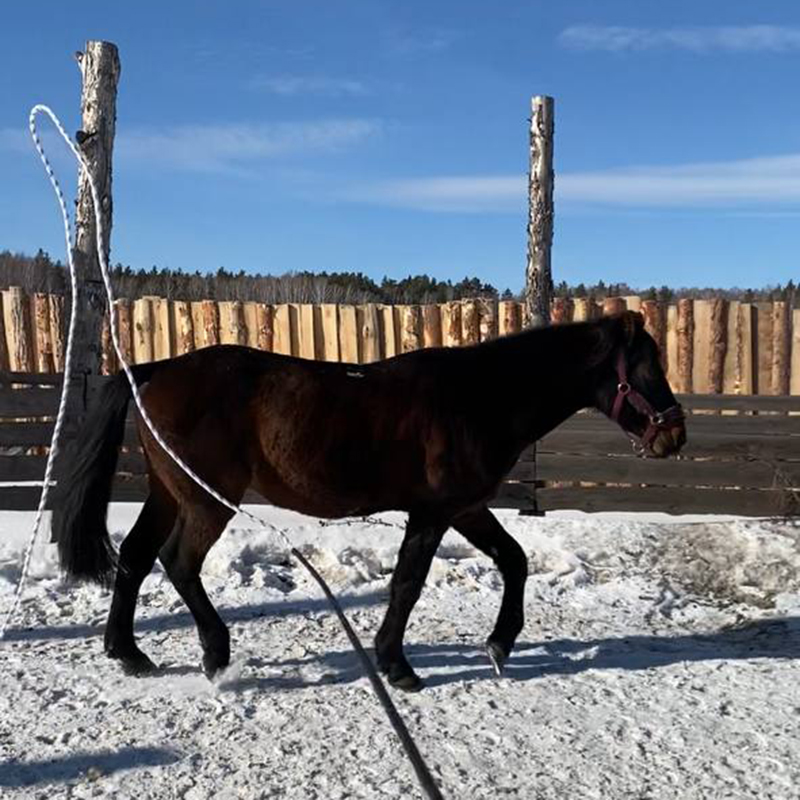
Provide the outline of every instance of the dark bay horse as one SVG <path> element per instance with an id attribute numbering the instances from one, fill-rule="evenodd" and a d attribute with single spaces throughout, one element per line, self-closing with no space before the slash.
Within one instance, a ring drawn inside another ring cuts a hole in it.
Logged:
<path id="1" fill-rule="evenodd" d="M 422 685 L 402 652 L 405 628 L 443 534 L 451 526 L 495 562 L 505 581 L 501 609 L 486 647 L 498 671 L 510 653 L 523 624 L 523 598 L 528 566 L 523 550 L 502 527 L 487 506 L 524 449 L 579 410 L 591 406 L 609 415 L 652 456 L 662 457 L 678 451 L 685 441 L 683 416 L 663 372 L 657 348 L 638 313 L 629 312 L 591 322 L 541 328 L 467 347 L 420 350 L 367 365 L 316 362 L 235 346 L 219 346 L 132 368 L 146 405 L 159 431 L 193 469 L 227 498 L 237 504 L 251 486 L 272 504 L 322 518 L 359 516 L 390 509 L 408 512 L 407 527 L 392 578 L 388 610 L 374 642 L 378 664 L 393 685 L 412 690 Z M 233 514 L 194 483 L 165 455 L 141 421 L 138 427 L 148 466 L 150 493 L 135 524 L 115 557 L 106 524 L 106 513 L 130 395 L 128 381 L 122 373 L 103 388 L 77 440 L 55 498 L 53 524 L 63 569 L 73 577 L 110 583 L 116 566 L 113 597 L 105 635 L 105 651 L 129 672 L 142 673 L 155 668 L 133 639 L 134 614 L 140 585 L 158 557 L 198 625 L 205 672 L 211 677 L 230 663 L 229 632 L 206 595 L 199 575 L 205 557 Z"/>

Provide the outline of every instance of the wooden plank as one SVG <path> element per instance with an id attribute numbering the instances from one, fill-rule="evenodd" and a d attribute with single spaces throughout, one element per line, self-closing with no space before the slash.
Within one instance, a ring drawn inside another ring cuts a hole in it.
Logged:
<path id="1" fill-rule="evenodd" d="M 594 303 L 589 298 L 583 297 L 573 299 L 573 313 L 572 322 L 583 322 L 591 320 L 593 318 L 594 310 Z"/>
<path id="2" fill-rule="evenodd" d="M 674 514 L 701 513 L 723 513 L 750 516 L 767 516 L 780 514 L 785 510 L 787 501 L 785 493 L 777 490 L 680 489 L 659 487 L 652 487 L 635 489 L 604 487 L 538 489 L 536 497 L 542 510 L 572 509 L 590 512 L 607 511 L 644 511 Z"/>
<path id="3" fill-rule="evenodd" d="M 195 339 L 192 312 L 190 303 L 183 301 L 176 301 L 172 303 L 172 331 L 173 337 L 172 350 L 176 356 L 191 352 L 195 349 Z"/>
<path id="4" fill-rule="evenodd" d="M 685 459 L 643 459 L 633 455 L 612 457 L 585 455 L 550 454 L 539 452 L 535 465 L 530 461 L 520 461 L 509 474 L 509 479 L 531 482 L 534 478 L 544 481 L 647 484 L 654 485 L 772 488 L 782 480 L 787 480 L 800 488 L 800 462 L 778 461 L 779 476 L 775 465 L 762 461 L 724 461 L 716 459 L 699 460 Z"/>
<path id="5" fill-rule="evenodd" d="M 465 345 L 474 345 L 480 343 L 480 310 L 478 301 L 474 300 L 466 300 L 462 302 L 462 343 Z"/>
<path id="6" fill-rule="evenodd" d="M 153 296 L 149 298 L 151 303 L 153 327 L 153 352 L 154 360 L 161 360 L 170 358 L 173 354 L 171 347 L 172 340 L 170 304 L 167 299 Z"/>
<path id="7" fill-rule="evenodd" d="M 500 301 L 498 305 L 498 335 L 503 336 L 518 333 L 521 329 L 521 305 L 515 301 Z M 554 311 L 551 311 L 551 317 L 554 317 Z M 552 307 L 555 308 L 555 300 Z"/>
<path id="8" fill-rule="evenodd" d="M 762 394 L 772 394 L 773 329 L 772 303 L 755 303 L 757 325 L 756 329 L 757 345 L 757 357 L 755 363 L 757 371 L 757 393 Z"/>
<path id="9" fill-rule="evenodd" d="M 643 300 L 641 304 L 641 311 L 645 320 L 645 328 L 655 341 L 661 355 L 662 364 L 666 363 L 666 316 L 663 308 L 661 304 L 654 300 Z"/>
<path id="10" fill-rule="evenodd" d="M 710 350 L 711 300 L 694 300 L 693 305 L 691 378 L 692 392 L 700 394 L 706 394 L 710 393 L 709 376 Z"/>
<path id="11" fill-rule="evenodd" d="M 676 376 L 675 385 L 678 392 L 689 393 L 696 391 L 693 386 L 694 301 L 685 298 L 678 301 L 677 308 L 676 333 L 677 337 Z"/>
<path id="12" fill-rule="evenodd" d="M 800 395 L 800 309 L 794 309 L 792 313 L 792 338 L 791 361 L 790 393 L 795 396 Z"/>
<path id="13" fill-rule="evenodd" d="M 573 321 L 574 311 L 574 306 L 572 298 L 560 297 L 553 300 L 551 314 L 551 320 L 552 324 L 563 324 Z"/>
<path id="14" fill-rule="evenodd" d="M 0 386 L 6 386 L 10 384 L 20 384 L 38 386 L 60 386 L 63 382 L 63 375 L 59 373 L 46 374 L 40 373 L 29 373 L 11 372 L 0 370 Z"/>
<path id="15" fill-rule="evenodd" d="M 305 303 L 297 306 L 298 353 L 300 357 L 313 360 L 317 357 L 317 350 L 314 320 L 314 305 Z"/>
<path id="16" fill-rule="evenodd" d="M 332 303 L 325 303 L 320 306 L 321 348 L 321 358 L 326 361 L 333 362 L 338 362 L 340 359 L 338 306 Z"/>
<path id="17" fill-rule="evenodd" d="M 242 303 L 242 316 L 245 334 L 244 339 L 244 344 L 249 347 L 254 348 L 258 348 L 257 304 L 251 301 L 246 301 Z"/>
<path id="18" fill-rule="evenodd" d="M 52 435 L 54 424 L 50 422 L 32 422 L 18 423 L 0 422 L 0 447 L 12 447 L 19 446 L 28 447 L 49 445 Z"/>
<path id="19" fill-rule="evenodd" d="M 441 347 L 443 343 L 441 310 L 439 304 L 427 304 L 422 307 L 422 328 L 423 332 L 422 341 L 423 347 L 427 348 L 434 347 Z"/>
<path id="20" fill-rule="evenodd" d="M 290 309 L 289 304 L 282 303 L 274 306 L 274 335 L 273 346 L 274 352 L 287 355 L 292 355 L 292 339 Z"/>
<path id="21" fill-rule="evenodd" d="M 118 369 L 117 360 L 117 355 L 114 346 L 111 330 L 110 319 L 108 313 L 104 313 L 101 323 L 101 367 L 100 371 L 102 375 L 111 375 L 116 373 Z"/>
<path id="22" fill-rule="evenodd" d="M 34 370 L 32 339 L 30 323 L 30 309 L 27 296 L 21 288 L 13 286 L 2 292 L 3 298 L 3 311 L 6 334 L 9 367 L 11 371 L 29 372 Z"/>
<path id="23" fill-rule="evenodd" d="M 758 436 L 783 436 L 800 434 L 800 415 L 772 414 L 746 415 L 742 414 L 720 416 L 712 414 L 693 414 L 688 417 L 686 425 L 690 442 L 698 434 L 714 433 L 723 436 L 737 437 L 753 435 Z M 578 414 L 563 423 L 558 430 L 563 429 L 583 432 L 588 436 L 610 430 L 621 430 L 603 415 L 595 414 Z M 798 443 L 798 458 L 800 458 L 800 440 Z"/>
<path id="24" fill-rule="evenodd" d="M 52 352 L 52 338 L 50 334 L 49 305 L 47 294 L 37 293 L 33 294 L 32 311 L 33 326 L 35 334 L 34 338 L 36 367 L 38 372 L 54 372 L 54 366 Z"/>
<path id="25" fill-rule="evenodd" d="M 0 418 L 14 418 L 48 416 L 55 416 L 57 409 L 61 392 L 50 388 L 42 389 L 37 387 L 28 389 L 16 389 L 0 386 Z"/>
<path id="26" fill-rule="evenodd" d="M 5 315 L 4 310 L 4 304 L 2 292 L 0 292 L 0 371 L 9 369 L 9 354 L 4 319 Z"/>
<path id="27" fill-rule="evenodd" d="M 478 302 L 480 341 L 486 341 L 498 337 L 498 318 L 497 301 L 491 298 L 480 298 Z"/>
<path id="28" fill-rule="evenodd" d="M 673 391 L 678 391 L 678 383 L 680 379 L 678 369 L 678 336 L 677 332 L 678 318 L 678 310 L 676 305 L 671 305 L 667 308 L 666 317 L 666 373 L 668 381 Z"/>
<path id="29" fill-rule="evenodd" d="M 401 321 L 401 349 L 403 353 L 409 352 L 420 349 L 422 344 L 421 315 L 420 307 L 416 305 L 399 306 Z"/>
<path id="30" fill-rule="evenodd" d="M 223 301 L 218 303 L 219 308 L 220 330 L 220 344 L 243 345 L 247 345 L 247 333 L 244 320 L 244 313 L 243 304 L 239 301 Z"/>
<path id="31" fill-rule="evenodd" d="M 395 356 L 399 352 L 398 329 L 395 323 L 394 308 L 390 305 L 381 305 L 378 309 L 382 345 L 384 357 L 389 358 Z"/>
<path id="32" fill-rule="evenodd" d="M 771 375 L 771 394 L 776 395 L 785 395 L 789 393 L 790 377 L 791 338 L 790 331 L 790 311 L 788 303 L 784 301 L 775 301 L 773 305 L 772 323 L 773 333 Z"/>
<path id="33" fill-rule="evenodd" d="M 274 347 L 274 310 L 273 306 L 262 303 L 256 303 L 256 310 L 257 334 L 257 342 L 256 346 L 260 349 L 266 351 L 273 351 Z"/>
<path id="34" fill-rule="evenodd" d="M 219 308 L 217 302 L 210 300 L 205 300 L 201 302 L 202 314 L 202 336 L 203 346 L 213 346 L 220 343 L 219 324 Z"/>
<path id="35" fill-rule="evenodd" d="M 190 306 L 195 350 L 205 346 L 204 335 L 204 326 L 203 301 L 191 301 Z"/>
<path id="36" fill-rule="evenodd" d="M 452 301 L 447 303 L 443 311 L 442 319 L 443 329 L 443 344 L 448 347 L 460 346 L 463 340 L 462 333 L 462 311 L 460 302 L 456 301 Z"/>
<path id="37" fill-rule="evenodd" d="M 602 314 L 605 316 L 609 316 L 621 314 L 628 308 L 624 298 L 620 297 L 607 297 L 603 299 L 602 310 Z"/>
<path id="38" fill-rule="evenodd" d="M 370 363 L 381 359 L 378 312 L 374 303 L 357 306 L 357 317 L 361 347 L 361 357 L 362 363 Z"/>
<path id="39" fill-rule="evenodd" d="M 62 372 L 64 367 L 65 339 L 65 332 L 64 297 L 60 295 L 50 295 L 48 302 L 49 324 L 54 367 L 55 372 Z"/>
<path id="40" fill-rule="evenodd" d="M 797 398 L 790 396 L 783 397 L 760 395 L 693 395 L 679 394 L 675 396 L 686 409 L 702 410 L 707 409 L 718 409 L 744 411 L 793 412 L 800 412 L 800 402 Z"/>
<path id="41" fill-rule="evenodd" d="M 638 296 L 626 296 L 623 298 L 625 301 L 627 310 L 637 312 L 641 312 L 641 298 Z"/>
<path id="42" fill-rule="evenodd" d="M 733 459 L 747 457 L 773 459 L 796 459 L 800 449 L 797 437 L 770 435 L 762 436 L 754 435 L 740 436 L 690 431 L 687 444 L 682 451 L 682 455 L 693 458 L 712 457 Z M 537 446 L 539 452 L 556 453 L 627 455 L 631 453 L 631 444 L 621 431 L 610 426 L 607 430 L 597 430 L 587 431 L 563 426 L 542 438 Z"/>
<path id="43" fill-rule="evenodd" d="M 726 332 L 725 331 L 726 344 L 723 367 L 722 391 L 726 394 L 739 394 L 741 390 L 742 362 L 742 351 L 740 338 L 741 330 L 741 323 L 740 318 L 741 310 L 739 301 L 729 301 L 727 305 Z"/>
<path id="44" fill-rule="evenodd" d="M 115 316 L 120 344 L 120 348 L 125 361 L 129 364 L 133 363 L 134 358 L 133 353 L 133 326 L 131 305 L 129 300 L 122 298 L 115 301 L 113 309 Z"/>
<path id="45" fill-rule="evenodd" d="M 153 330 L 152 307 L 149 298 L 139 298 L 133 302 L 133 359 L 135 363 L 151 362 L 154 357 Z"/>
<path id="46" fill-rule="evenodd" d="M 741 374 L 739 379 L 741 394 L 759 395 L 758 374 L 758 316 L 755 304 L 743 303 L 740 306 L 739 327 L 739 342 L 740 354 L 738 362 L 741 366 Z"/>
<path id="47" fill-rule="evenodd" d="M 356 307 L 348 304 L 339 306 L 339 337 L 340 357 L 342 362 L 354 364 L 360 363 L 358 325 Z"/>
<path id="48" fill-rule="evenodd" d="M 710 393 L 722 393 L 724 384 L 724 371 L 727 346 L 727 319 L 728 309 L 726 301 L 721 298 L 716 298 L 709 301 L 709 349 L 707 371 L 708 389 Z"/>

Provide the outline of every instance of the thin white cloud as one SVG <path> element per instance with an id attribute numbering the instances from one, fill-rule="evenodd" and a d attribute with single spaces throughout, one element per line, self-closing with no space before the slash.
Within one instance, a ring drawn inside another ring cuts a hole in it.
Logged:
<path id="1" fill-rule="evenodd" d="M 780 208 L 800 204 L 800 153 L 782 156 L 764 157 L 724 162 L 701 163 L 664 167 L 641 167 L 557 174 L 555 184 L 556 202 L 604 207 L 695 208 L 730 208 L 755 207 L 763 212 L 764 208 Z M 523 211 L 526 200 L 526 179 L 524 175 L 479 176 L 475 175 L 409 179 L 351 186 L 337 194 L 342 199 L 434 211 L 483 212 Z"/>
<path id="2" fill-rule="evenodd" d="M 559 43 L 565 47 L 578 50 L 598 50 L 614 52 L 651 50 L 658 49 L 679 49 L 702 53 L 717 51 L 743 53 L 768 52 L 780 53 L 800 50 L 800 27 L 768 25 L 650 28 L 615 26 L 580 25 L 567 28 L 558 36 Z"/>
<path id="3" fill-rule="evenodd" d="M 240 172 L 255 162 L 290 156 L 303 156 L 335 152 L 357 145 L 377 134 L 381 128 L 379 121 L 367 119 L 333 119 L 314 121 L 253 124 L 187 125 L 154 129 L 124 130 L 119 134 L 115 151 L 121 163 L 150 164 L 186 171 L 219 172 Z"/>
<path id="4" fill-rule="evenodd" d="M 368 89 L 365 83 L 359 80 L 342 78 L 334 78 L 322 76 L 300 76 L 282 75 L 280 76 L 264 76 L 255 78 L 251 82 L 251 88 L 283 96 L 310 95 L 320 95 L 333 97 L 348 96 L 358 96 L 368 94 Z"/>

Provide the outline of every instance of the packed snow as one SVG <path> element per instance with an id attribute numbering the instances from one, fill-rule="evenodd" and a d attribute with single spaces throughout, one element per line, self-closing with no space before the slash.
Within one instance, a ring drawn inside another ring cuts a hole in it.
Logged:
<path id="1" fill-rule="evenodd" d="M 497 512 L 530 558 L 525 627 L 503 678 L 496 678 L 481 648 L 499 607 L 502 581 L 492 564 L 452 531 L 444 539 L 406 636 L 407 654 L 427 686 L 418 694 L 391 692 L 446 798 L 800 798 L 800 528 L 787 523 L 726 518 L 560 513 L 537 518 Z M 421 796 L 412 770 L 343 633 L 315 583 L 290 557 L 277 534 L 238 517 L 210 553 L 203 572 L 208 593 L 232 630 L 233 663 L 218 683 L 209 683 L 201 672 L 199 644 L 192 619 L 159 566 L 143 585 L 137 621 L 139 644 L 163 669 L 156 677 L 130 678 L 102 654 L 102 631 L 111 595 L 97 587 L 68 585 L 61 579 L 48 535 L 40 536 L 19 615 L 0 650 L 0 795 L 7 798 L 319 798 L 411 798 Z M 386 604 L 388 584 L 402 535 L 403 515 L 328 523 L 261 506 L 254 510 L 285 530 L 328 580 L 362 639 L 370 647 Z M 33 514 L 0 511 L 0 613 L 10 604 Z M 135 518 L 138 506 L 121 504 L 111 507 L 110 526 L 118 543 Z"/>

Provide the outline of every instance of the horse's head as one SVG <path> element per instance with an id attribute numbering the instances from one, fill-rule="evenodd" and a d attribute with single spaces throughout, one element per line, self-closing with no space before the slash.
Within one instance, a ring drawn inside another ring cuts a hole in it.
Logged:
<path id="1" fill-rule="evenodd" d="M 644 456 L 665 457 L 678 452 L 687 440 L 683 412 L 672 392 L 660 362 L 658 348 L 652 337 L 645 331 L 643 315 L 629 311 L 607 320 L 606 334 L 610 337 L 609 357 L 605 359 L 596 394 L 596 407 L 619 425 L 633 440 L 635 450 Z"/>

